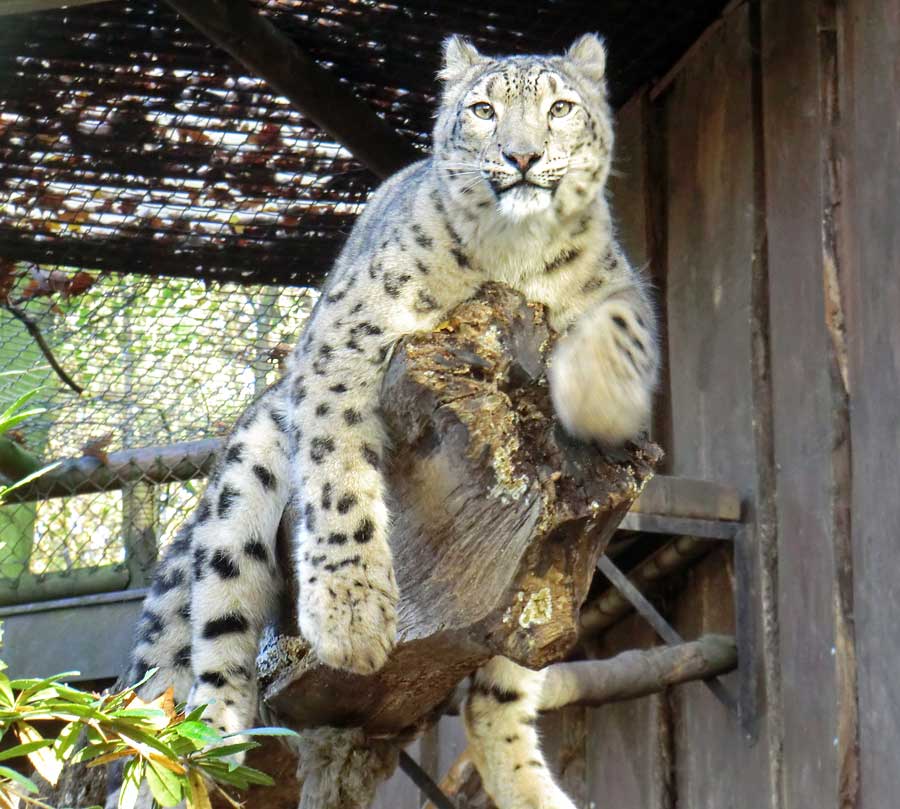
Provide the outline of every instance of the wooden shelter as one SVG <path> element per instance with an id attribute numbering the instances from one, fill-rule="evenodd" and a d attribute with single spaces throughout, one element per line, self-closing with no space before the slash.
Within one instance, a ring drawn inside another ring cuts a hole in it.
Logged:
<path id="1" fill-rule="evenodd" d="M 570 707 L 547 717 L 545 738 L 563 783 L 578 805 L 632 809 L 808 809 L 885 809 L 900 795 L 900 700 L 893 686 L 900 650 L 894 619 L 900 472 L 900 92 L 900 0 L 745 0 L 731 3 L 565 2 L 538 4 L 264 2 L 253 5 L 173 1 L 167 5 L 103 3 L 73 10 L 0 18 L 0 202 L 35 214 L 0 207 L 0 259 L 136 272 L 309 284 L 318 280 L 356 208 L 375 180 L 334 142 L 377 109 L 383 121 L 357 150 L 370 167 L 384 174 L 414 148 L 425 148 L 438 40 L 449 32 L 464 32 L 492 51 L 561 49 L 576 33 L 595 29 L 609 36 L 612 91 L 618 112 L 617 167 L 611 190 L 622 239 L 634 263 L 649 267 L 663 307 L 667 366 L 652 437 L 667 451 L 660 472 L 677 481 L 624 520 L 608 554 L 684 639 L 717 632 L 738 637 L 739 669 L 722 680 L 738 704 L 737 716 L 700 682 L 600 708 Z M 6 652 L 15 668 L 84 668 L 93 681 L 111 677 L 123 652 L 140 589 L 2 607 Z M 617 592 L 614 568 L 595 578 L 582 618 L 582 649 L 593 659 L 657 645 L 657 633 Z M 261 123 L 256 162 L 189 133 L 161 141 L 160 131 L 185 97 L 182 81 L 210 119 L 256 115 Z M 462 797 L 470 787 L 459 723 L 448 716 L 408 750 L 427 772 Z M 261 217 L 212 234 L 192 222 L 268 194 L 279 158 L 293 177 L 321 172 L 328 181 L 276 190 L 290 219 Z M 56 161 L 63 182 L 82 187 L 96 167 L 122 221 L 103 219 L 103 199 L 72 229 L 65 204 L 40 188 Z M 203 174 L 198 200 L 177 213 L 178 186 L 150 217 L 142 190 L 149 176 L 162 187 Z M 381 790 L 379 808 L 411 809 L 422 804 L 419 788 L 398 774 Z M 174 7 L 274 87 L 229 85 L 229 76 L 249 74 L 173 14 Z M 78 113 L 56 103 L 79 68 L 95 86 Z M 316 92 L 339 76 L 351 93 L 335 108 L 316 106 Z M 266 123 L 276 123 L 309 148 L 290 154 Z M 191 476 L 203 473 L 209 447 L 192 446 Z M 149 474 L 155 455 L 118 459 Z M 53 65 L 78 46 L 86 50 L 65 71 Z M 35 157 L 40 137 L 60 161 Z M 93 142 L 77 124 L 98 121 Z M 13 0 L 9 10 L 53 4 Z M 46 229 L 54 214 L 66 227 Z M 694 478 L 715 486 L 691 489 Z"/>

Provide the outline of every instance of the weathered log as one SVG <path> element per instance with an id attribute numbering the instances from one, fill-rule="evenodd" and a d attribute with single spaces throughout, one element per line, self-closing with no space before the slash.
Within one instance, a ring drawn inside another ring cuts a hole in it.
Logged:
<path id="1" fill-rule="evenodd" d="M 267 708 L 277 722 L 299 729 L 326 725 L 362 727 L 369 735 L 402 737 L 431 723 L 463 677 L 498 653 L 534 669 L 562 659 L 576 642 L 579 610 L 586 597 L 597 560 L 662 453 L 647 441 L 629 446 L 618 460 L 606 459 L 596 448 L 569 440 L 555 422 L 543 369 L 555 339 L 540 305 L 527 303 L 513 291 L 493 284 L 459 308 L 433 333 L 413 335 L 401 342 L 391 360 L 382 392 L 382 410 L 393 441 L 387 472 L 394 517 L 391 542 L 401 594 L 398 645 L 383 671 L 367 678 L 322 667 L 296 635 L 292 596 L 287 598 L 277 637 L 260 654 L 260 676 Z"/>

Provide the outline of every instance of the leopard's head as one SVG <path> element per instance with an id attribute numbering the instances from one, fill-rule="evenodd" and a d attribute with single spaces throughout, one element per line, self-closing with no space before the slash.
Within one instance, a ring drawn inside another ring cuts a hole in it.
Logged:
<path id="1" fill-rule="evenodd" d="M 567 217 L 590 205 L 603 190 L 609 173 L 613 142 L 613 132 L 605 79 L 605 49 L 599 37 L 589 33 L 579 38 L 563 56 L 516 56 L 493 58 L 481 54 L 470 42 L 456 35 L 445 41 L 442 71 L 443 92 L 434 135 L 435 161 L 447 189 L 458 203 L 486 208 L 490 201 L 500 216 L 516 221 L 536 216 Z"/>

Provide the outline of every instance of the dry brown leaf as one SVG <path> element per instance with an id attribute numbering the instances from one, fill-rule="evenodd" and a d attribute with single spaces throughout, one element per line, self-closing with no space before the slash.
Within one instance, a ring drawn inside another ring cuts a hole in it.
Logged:
<path id="1" fill-rule="evenodd" d="M 19 277 L 19 274 L 15 272 L 16 264 L 12 260 L 0 258 L 0 301 L 4 301 L 8 300 L 9 294 Z"/>
<path id="2" fill-rule="evenodd" d="M 183 775 L 188 771 L 179 763 L 169 759 L 159 753 L 149 752 L 148 758 L 168 770 L 178 775 Z"/>
<path id="3" fill-rule="evenodd" d="M 187 802 L 189 809 L 212 809 L 212 807 L 206 783 L 201 773 L 195 770 L 191 770 L 189 774 L 190 791 L 190 795 Z"/>
<path id="4" fill-rule="evenodd" d="M 110 432 L 99 438 L 90 440 L 81 446 L 82 455 L 88 457 L 94 457 L 106 465 L 109 461 L 106 449 L 112 441 L 114 437 L 114 433 Z"/>
<path id="5" fill-rule="evenodd" d="M 85 293 L 95 282 L 97 279 L 88 272 L 80 271 L 69 279 L 68 287 L 63 294 L 67 299 Z"/>

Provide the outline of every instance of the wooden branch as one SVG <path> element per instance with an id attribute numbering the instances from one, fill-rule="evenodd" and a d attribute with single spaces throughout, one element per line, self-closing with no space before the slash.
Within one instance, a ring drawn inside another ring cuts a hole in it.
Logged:
<path id="1" fill-rule="evenodd" d="M 540 707 L 542 711 L 556 710 L 569 705 L 597 706 L 611 702 L 636 698 L 661 691 L 668 687 L 686 682 L 705 679 L 732 671 L 737 666 L 737 648 L 733 637 L 722 635 L 706 635 L 696 641 L 646 650 L 628 651 L 608 660 L 566 662 L 549 665 L 541 696 Z"/>
<path id="2" fill-rule="evenodd" d="M 215 43 L 291 101 L 301 113 L 319 126 L 378 176 L 383 179 L 423 156 L 369 107 L 358 99 L 332 74 L 322 68 L 289 38 L 243 0 L 166 0 L 170 5 Z"/>
<path id="3" fill-rule="evenodd" d="M 65 461 L 28 485 L 14 491 L 8 497 L 8 502 L 23 502 L 88 493 L 120 489 L 126 484 L 141 481 L 155 483 L 189 480 L 205 476 L 211 469 L 216 453 L 222 445 L 222 439 L 206 439 L 198 441 L 110 452 L 106 463 L 88 456 Z"/>
<path id="4" fill-rule="evenodd" d="M 287 594 L 278 638 L 262 650 L 259 675 L 269 711 L 283 724 L 297 728 L 325 725 L 359 725 L 372 734 L 401 737 L 434 721 L 460 681 L 496 653 L 534 668 L 563 659 L 577 640 L 577 618 L 594 573 L 595 563 L 662 453 L 651 443 L 630 447 L 623 460 L 607 460 L 594 448 L 569 440 L 555 423 L 544 374 L 544 361 L 554 342 L 541 306 L 526 304 L 520 295 L 498 285 L 487 285 L 479 297 L 459 307 L 437 333 L 412 335 L 401 342 L 393 356 L 382 391 L 381 404 L 393 443 L 387 473 L 394 515 L 391 538 L 401 595 L 398 645 L 383 671 L 366 678 L 321 667 L 296 635 L 292 593 Z M 283 536 L 291 536 L 289 514 Z M 291 551 L 283 541 L 282 551 L 288 559 Z"/>
<path id="5" fill-rule="evenodd" d="M 23 324 L 36 343 L 51 367 L 64 384 L 78 394 L 83 393 L 83 388 L 71 378 L 58 362 L 36 323 L 18 307 L 8 302 L 2 306 Z"/>

